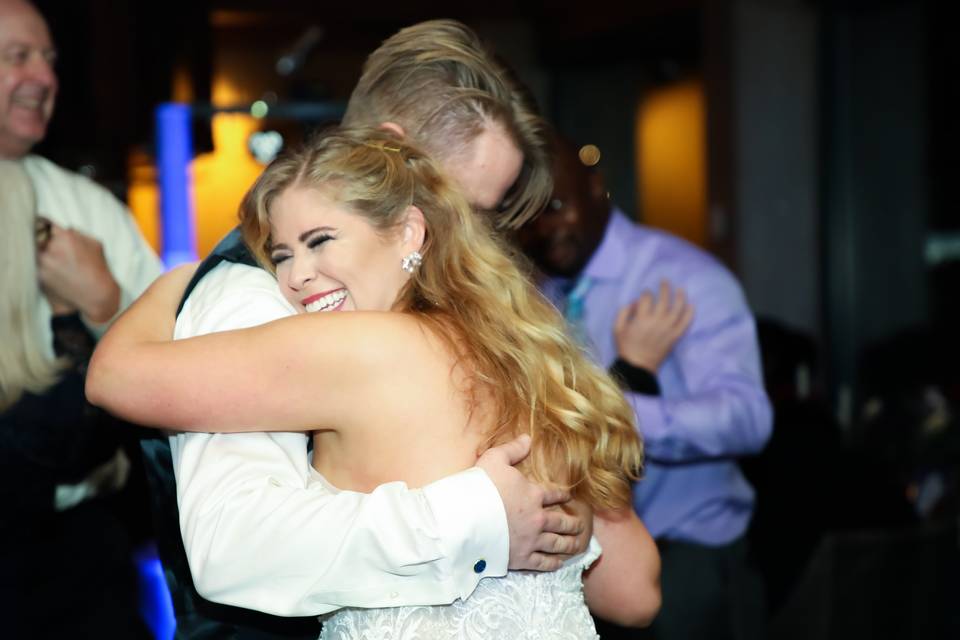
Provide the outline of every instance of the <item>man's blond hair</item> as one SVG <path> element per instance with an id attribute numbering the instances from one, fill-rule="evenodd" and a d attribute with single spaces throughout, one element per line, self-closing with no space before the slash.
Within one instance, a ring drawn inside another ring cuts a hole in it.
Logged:
<path id="1" fill-rule="evenodd" d="M 389 122 L 399 125 L 410 139 L 444 166 L 464 152 L 475 138 L 493 123 L 501 125 L 524 155 L 523 167 L 516 183 L 495 213 L 494 225 L 499 228 L 517 228 L 539 212 L 549 199 L 552 189 L 549 143 L 545 124 L 525 90 L 510 72 L 467 26 L 452 20 L 435 20 L 420 23 L 404 29 L 389 38 L 367 58 L 361 77 L 349 101 L 343 121 L 344 126 L 376 126 Z"/>

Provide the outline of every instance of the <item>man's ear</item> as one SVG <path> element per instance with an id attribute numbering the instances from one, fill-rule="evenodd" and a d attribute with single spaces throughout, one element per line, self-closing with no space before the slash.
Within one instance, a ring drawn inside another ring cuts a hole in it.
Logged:
<path id="1" fill-rule="evenodd" d="M 411 205 L 405 210 L 401 230 L 401 241 L 405 252 L 418 251 L 422 248 L 425 241 L 426 233 L 425 219 L 421 210 L 417 206 Z"/>
<path id="2" fill-rule="evenodd" d="M 405 138 L 405 132 L 403 128 L 399 124 L 392 122 L 382 122 L 378 128 L 389 131 L 397 136 L 402 139 Z"/>

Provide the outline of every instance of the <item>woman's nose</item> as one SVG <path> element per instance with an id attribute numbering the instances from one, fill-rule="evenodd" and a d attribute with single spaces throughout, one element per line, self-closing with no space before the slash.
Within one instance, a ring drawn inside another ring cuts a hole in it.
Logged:
<path id="1" fill-rule="evenodd" d="M 316 273 L 310 260 L 302 257 L 293 256 L 292 261 L 291 270 L 289 276 L 289 283 L 292 289 L 301 289 L 314 279 Z"/>

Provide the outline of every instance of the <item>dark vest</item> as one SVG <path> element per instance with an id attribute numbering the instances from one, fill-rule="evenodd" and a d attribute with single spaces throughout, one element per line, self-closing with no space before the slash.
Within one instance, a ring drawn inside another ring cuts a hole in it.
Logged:
<path id="1" fill-rule="evenodd" d="M 178 317 L 187 299 L 201 279 L 208 273 L 224 261 L 252 266 L 259 266 L 243 240 L 238 226 L 225 235 L 199 266 L 187 286 L 177 310 Z"/>

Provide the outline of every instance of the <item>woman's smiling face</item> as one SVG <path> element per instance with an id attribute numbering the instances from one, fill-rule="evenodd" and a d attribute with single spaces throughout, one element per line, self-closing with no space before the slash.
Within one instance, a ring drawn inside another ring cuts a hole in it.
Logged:
<path id="1" fill-rule="evenodd" d="M 387 311 L 391 309 L 402 287 L 410 276 L 401 269 L 401 260 L 407 252 L 399 230 L 386 233 L 376 230 L 362 215 L 333 200 L 330 190 L 296 185 L 287 189 L 276 198 L 270 209 L 271 234 L 270 255 L 282 293 L 299 312 L 347 311 L 352 310 Z"/>

